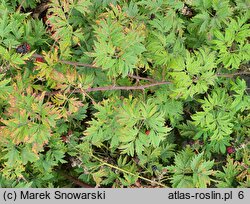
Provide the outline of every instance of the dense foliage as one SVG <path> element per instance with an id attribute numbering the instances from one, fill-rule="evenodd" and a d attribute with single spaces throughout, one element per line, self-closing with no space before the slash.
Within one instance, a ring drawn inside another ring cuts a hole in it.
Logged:
<path id="1" fill-rule="evenodd" d="M 248 0 L 77 0 L 52 1 L 32 0 L 0 0 L 0 187 L 73 187 L 86 185 L 103 187 L 250 187 L 249 151 L 250 119 L 250 98 L 249 94 L 250 56 L 250 4 Z"/>

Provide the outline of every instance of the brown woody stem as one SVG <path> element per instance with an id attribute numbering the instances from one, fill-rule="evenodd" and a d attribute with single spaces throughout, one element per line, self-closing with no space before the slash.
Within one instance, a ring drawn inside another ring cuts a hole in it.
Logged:
<path id="1" fill-rule="evenodd" d="M 74 178 L 74 177 L 67 174 L 61 171 L 60 170 L 60 174 L 66 178 L 71 181 L 75 184 L 84 188 L 94 188 L 94 187 L 81 181 L 78 179 Z"/>

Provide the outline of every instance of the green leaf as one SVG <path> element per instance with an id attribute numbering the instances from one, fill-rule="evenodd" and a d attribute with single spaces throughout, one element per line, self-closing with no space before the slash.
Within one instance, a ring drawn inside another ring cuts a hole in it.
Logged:
<path id="1" fill-rule="evenodd" d="M 38 160 L 39 159 L 38 155 L 31 151 L 33 150 L 28 146 L 26 145 L 21 151 L 21 155 L 22 163 L 25 165 L 29 162 L 33 163 L 34 162 Z"/>
<path id="2" fill-rule="evenodd" d="M 9 149 L 5 149 L 8 150 L 8 151 L 3 158 L 3 159 L 7 159 L 7 164 L 9 167 L 16 166 L 19 162 L 20 164 L 20 153 L 15 147 L 16 146 L 14 146 Z"/>

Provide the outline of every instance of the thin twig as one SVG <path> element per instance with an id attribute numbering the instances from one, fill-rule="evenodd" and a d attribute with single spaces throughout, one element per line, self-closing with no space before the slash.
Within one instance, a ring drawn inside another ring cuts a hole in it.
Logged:
<path id="1" fill-rule="evenodd" d="M 32 57 L 37 58 L 43 58 L 44 60 L 44 56 L 36 53 L 35 52 L 32 56 Z"/>
<path id="2" fill-rule="evenodd" d="M 81 89 L 82 93 L 85 95 L 91 100 L 92 104 L 96 104 L 96 101 L 83 89 Z"/>
<path id="3" fill-rule="evenodd" d="M 162 85 L 166 84 L 170 84 L 173 83 L 168 81 L 158 82 L 151 78 L 148 78 L 137 76 L 130 74 L 128 76 L 135 79 L 140 80 L 144 80 L 153 82 L 155 83 L 143 85 L 137 86 L 109 86 L 99 87 L 89 88 L 84 90 L 84 91 L 86 95 L 86 92 L 100 91 L 115 90 L 143 90 L 147 88 Z M 88 64 L 77 62 L 67 61 L 63 60 L 59 60 L 60 63 L 76 66 L 80 66 L 92 68 L 101 68 L 92 64 Z M 238 72 L 230 74 L 219 74 L 221 73 L 215 74 L 219 77 L 226 77 L 230 78 L 234 76 L 245 75 L 250 75 L 250 72 L 242 71 L 244 72 Z M 33 57 L 37 57 L 44 58 L 43 56 L 35 53 L 34 55 L 33 53 Z M 78 90 L 77 90 L 73 93 L 81 92 Z"/>
<path id="4" fill-rule="evenodd" d="M 155 82 L 155 80 L 151 78 L 142 77 L 133 75 L 132 74 L 128 74 L 128 76 L 135 79 L 144 80 L 148 81 Z"/>
<path id="5" fill-rule="evenodd" d="M 93 68 L 101 68 L 94 65 L 77 62 L 74 62 L 62 60 L 59 60 L 60 63 L 71 65 L 75 66 L 79 66 Z"/>
<path id="6" fill-rule="evenodd" d="M 97 66 L 96 66 L 92 64 L 89 64 L 77 62 L 61 60 L 58 61 L 61 63 L 66 64 L 74 66 L 88 67 L 91 68 L 102 68 Z M 230 78 L 234 76 L 245 75 L 250 75 L 250 72 L 242 71 L 244 72 L 238 72 L 230 74 L 220 74 L 222 73 L 215 74 L 219 77 L 226 77 Z M 133 75 L 129 74 L 128 76 L 132 78 L 143 80 L 145 80 L 155 82 L 155 80 L 151 78 L 147 78 Z M 34 55 L 33 53 L 33 57 L 45 58 L 43 57 L 45 56 L 40 55 L 35 53 Z"/>
<path id="7" fill-rule="evenodd" d="M 156 181 L 154 181 L 139 175 L 137 175 L 131 172 L 124 169 L 122 169 L 117 166 L 111 164 L 104 161 L 98 157 L 92 154 L 90 155 L 97 160 L 103 164 L 101 165 L 107 166 L 111 168 L 113 168 L 124 173 L 134 176 L 136 176 L 142 180 L 149 182 L 153 184 L 156 184 L 162 187 L 166 188 L 169 187 L 165 185 Z"/>
<path id="8" fill-rule="evenodd" d="M 170 84 L 173 82 L 166 81 L 164 82 L 158 82 L 150 84 L 143 85 L 137 86 L 111 86 L 99 87 L 89 88 L 84 91 L 88 92 L 99 91 L 116 90 L 143 90 L 147 88 L 166 84 Z"/>
<path id="9" fill-rule="evenodd" d="M 76 66 L 80 66 L 92 68 L 101 68 L 96 66 L 95 65 L 82 63 L 69 61 L 61 60 L 59 60 L 60 63 Z M 151 78 L 146 78 L 129 74 L 128 76 L 135 79 L 145 80 L 155 82 L 155 80 Z M 34 55 L 33 53 L 33 57 L 45 58 L 43 57 L 45 56 L 40 55 L 35 53 Z"/>
<path id="10" fill-rule="evenodd" d="M 126 91 L 133 90 L 143 90 L 147 88 L 161 85 L 172 84 L 172 82 L 166 81 L 164 82 L 158 82 L 150 84 L 143 85 L 137 86 L 108 86 L 100 87 L 88 88 L 83 90 L 81 89 L 77 89 L 71 92 L 72 93 L 81 93 L 86 94 L 86 92 L 103 91 L 120 90 L 128 90 Z M 47 92 L 46 95 L 47 96 L 55 95 L 56 94 L 60 92 L 61 91 L 53 91 L 51 92 Z"/>
<path id="11" fill-rule="evenodd" d="M 239 72 L 228 74 L 222 74 L 218 73 L 217 76 L 220 77 L 226 77 L 230 78 L 235 76 L 244 75 L 250 75 L 250 72 L 248 72 L 242 71 L 244 72 Z"/>
<path id="12" fill-rule="evenodd" d="M 71 65 L 74 66 L 79 66 L 93 68 L 101 68 L 96 66 L 95 65 L 83 63 L 77 62 L 68 61 L 62 60 L 58 60 L 58 62 L 65 64 Z M 43 55 L 35 54 L 37 53 L 33 54 L 33 57 L 38 58 L 44 58 L 44 57 Z"/>

